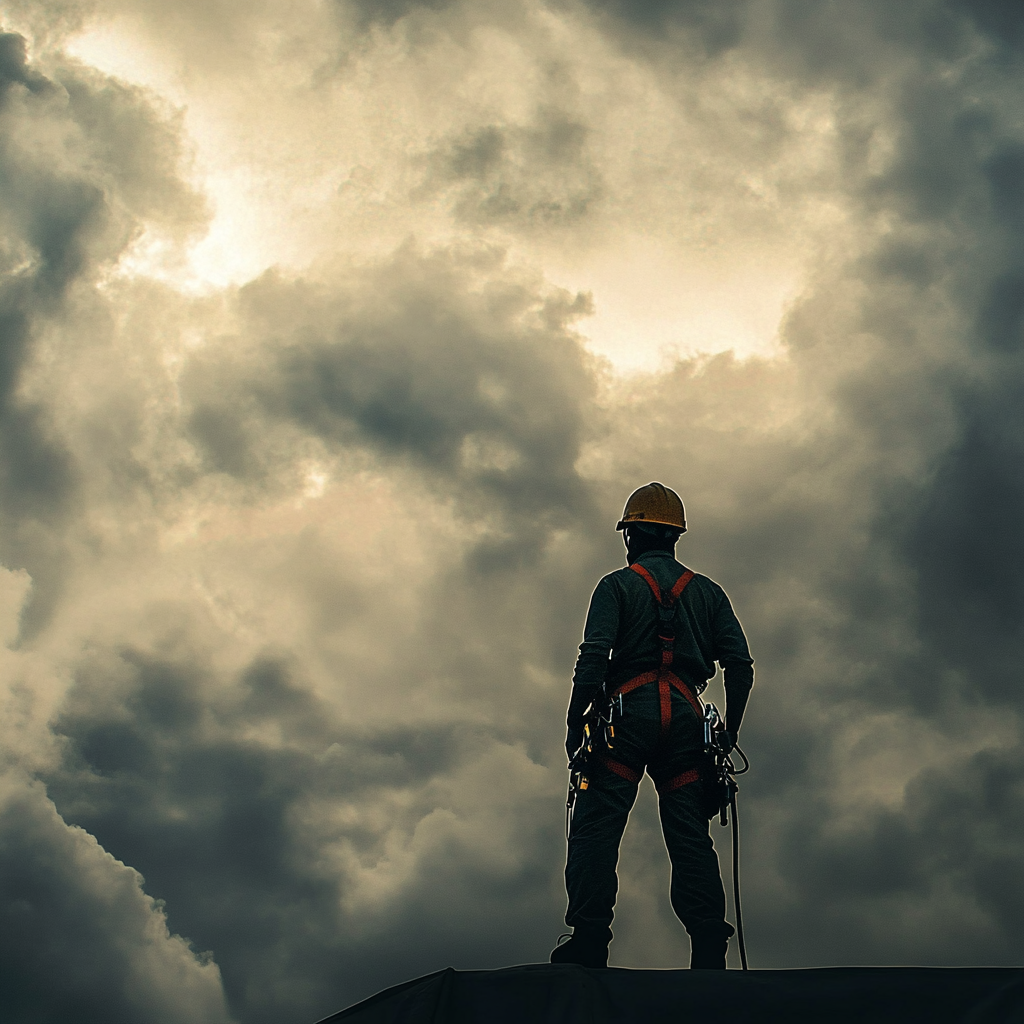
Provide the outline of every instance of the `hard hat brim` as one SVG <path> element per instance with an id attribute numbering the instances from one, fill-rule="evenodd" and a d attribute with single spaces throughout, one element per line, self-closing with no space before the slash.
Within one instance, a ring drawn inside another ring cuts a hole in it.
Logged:
<path id="1" fill-rule="evenodd" d="M 616 531 L 621 531 L 631 525 L 647 524 L 652 525 L 663 525 L 678 530 L 682 533 L 688 532 L 684 521 L 681 527 L 675 523 L 669 523 L 653 519 L 641 519 L 637 518 L 629 521 L 621 520 L 616 525 Z"/>

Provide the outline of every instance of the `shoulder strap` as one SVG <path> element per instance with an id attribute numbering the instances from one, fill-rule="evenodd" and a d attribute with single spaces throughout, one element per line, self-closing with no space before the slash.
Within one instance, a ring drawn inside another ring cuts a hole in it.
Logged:
<path id="1" fill-rule="evenodd" d="M 660 605 L 663 603 L 660 587 L 653 575 L 644 567 L 638 563 L 634 563 L 630 568 L 642 577 L 651 589 L 656 602 Z"/>
<path id="2" fill-rule="evenodd" d="M 691 581 L 694 578 L 695 574 L 692 570 L 686 569 L 676 582 L 670 592 L 671 602 L 674 604 Z"/>
<path id="3" fill-rule="evenodd" d="M 676 602 L 695 575 L 692 570 L 686 569 L 673 586 L 670 592 L 663 596 L 659 584 L 652 574 L 644 567 L 638 563 L 634 563 L 630 568 L 641 576 L 647 583 L 651 590 L 657 604 L 664 609 L 672 609 Z"/>

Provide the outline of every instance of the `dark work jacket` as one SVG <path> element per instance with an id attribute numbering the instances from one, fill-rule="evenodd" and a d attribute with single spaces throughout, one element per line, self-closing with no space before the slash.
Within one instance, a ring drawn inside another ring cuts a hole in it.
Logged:
<path id="1" fill-rule="evenodd" d="M 660 621 L 656 603 L 648 583 L 633 569 L 625 567 L 604 576 L 593 593 L 573 678 L 574 690 L 581 697 L 606 681 L 610 691 L 633 677 L 660 667 L 662 649 L 657 635 Z M 711 579 L 696 573 L 676 603 L 673 671 L 696 691 L 701 691 L 716 671 L 715 661 L 722 666 L 725 678 L 728 729 L 736 734 L 753 680 L 753 664 L 744 633 L 724 590 Z M 635 560 L 655 577 L 664 594 L 668 592 L 686 569 L 667 551 L 648 551 Z"/>

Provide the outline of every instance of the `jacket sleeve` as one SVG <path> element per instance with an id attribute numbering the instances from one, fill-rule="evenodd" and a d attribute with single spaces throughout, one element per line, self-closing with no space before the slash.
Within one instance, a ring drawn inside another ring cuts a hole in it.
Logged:
<path id="1" fill-rule="evenodd" d="M 599 583 L 592 596 L 584 630 L 584 639 L 580 646 L 573 676 L 574 691 L 577 687 L 595 688 L 603 684 L 608 670 L 609 658 L 617 638 L 620 616 L 620 595 L 611 578 L 606 576 Z"/>
<path id="2" fill-rule="evenodd" d="M 573 677 L 573 686 L 567 716 L 566 753 L 570 758 L 583 740 L 583 713 L 594 699 L 598 687 L 604 682 L 608 667 L 609 657 L 617 635 L 619 606 L 616 591 L 606 576 L 598 585 L 592 597 Z"/>
<path id="3" fill-rule="evenodd" d="M 742 627 L 732 608 L 730 601 L 723 591 L 714 617 L 715 659 L 723 669 L 726 700 L 726 729 L 736 740 L 754 678 L 753 663 Z"/>

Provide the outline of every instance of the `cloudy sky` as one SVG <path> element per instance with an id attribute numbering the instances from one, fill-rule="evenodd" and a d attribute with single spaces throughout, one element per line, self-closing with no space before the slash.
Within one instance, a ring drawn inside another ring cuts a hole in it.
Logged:
<path id="1" fill-rule="evenodd" d="M 563 926 L 564 705 L 586 605 L 597 578 L 623 563 L 615 522 L 630 490 L 657 478 L 682 493 L 690 526 L 679 557 L 725 586 L 747 630 L 758 676 L 741 739 L 754 767 L 743 786 L 744 914 L 753 967 L 855 964 L 1011 965 L 1024 959 L 1022 684 L 1024 680 L 1024 8 L 999 0 L 7 0 L 0 9 L 0 929 L 6 1021 L 309 1022 L 389 985 L 442 967 L 489 968 L 543 960 Z M 671 914 L 653 791 L 645 785 L 624 844 L 614 965 L 682 966 L 686 936 Z"/>

